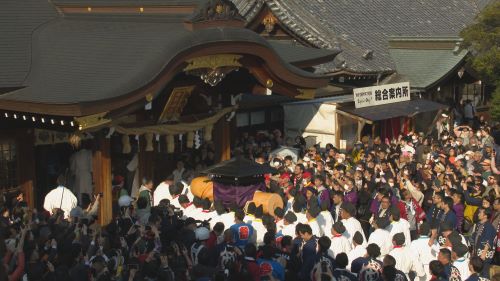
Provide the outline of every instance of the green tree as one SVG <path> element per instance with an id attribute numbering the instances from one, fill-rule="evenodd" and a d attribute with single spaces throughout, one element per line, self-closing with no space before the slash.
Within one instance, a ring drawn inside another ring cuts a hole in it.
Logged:
<path id="1" fill-rule="evenodd" d="M 500 0 L 494 0 L 486 7 L 485 7 L 477 17 L 474 23 L 467 27 L 461 32 L 461 36 L 464 40 L 464 47 L 470 49 L 473 55 L 470 59 L 472 67 L 478 72 L 482 80 L 488 84 L 496 86 L 492 95 L 491 106 L 491 116 L 496 120 L 500 120 Z"/>

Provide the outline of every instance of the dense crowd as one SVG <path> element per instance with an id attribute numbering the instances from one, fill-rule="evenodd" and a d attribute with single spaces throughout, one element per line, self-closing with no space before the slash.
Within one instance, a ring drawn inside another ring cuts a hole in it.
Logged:
<path id="1" fill-rule="evenodd" d="M 500 262 L 500 246 L 499 235 L 500 209 L 496 147 L 488 123 L 475 129 L 465 125 L 450 129 L 449 120 L 442 118 L 438 124 L 438 134 L 432 137 L 414 131 L 392 140 L 364 137 L 348 151 L 341 151 L 330 144 L 309 146 L 299 136 L 293 145 L 277 131 L 242 136 L 233 148 L 233 153 L 276 168 L 277 173 L 265 176 L 266 192 L 280 194 L 284 208 L 276 208 L 271 215 L 264 213 L 263 206 L 250 203 L 243 208 L 192 196 L 189 183 L 209 161 L 210 149 L 204 146 L 196 153 L 180 162 L 171 177 L 155 187 L 151 180 L 144 179 L 138 194 L 128 194 L 121 177 L 116 177 L 116 216 L 110 224 L 100 228 L 97 219 L 100 196 L 76 198 L 66 185 L 63 175 L 58 180 L 59 186 L 47 194 L 43 210 L 28 209 L 21 194 L 9 202 L 1 201 L 0 233 L 5 243 L 0 243 L 0 251 L 4 266 L 0 267 L 0 281 L 37 280 L 289 280 L 313 281 L 343 280 L 500 280 L 498 275 L 490 274 Z M 290 155 L 282 158 L 272 156 L 272 150 L 286 142 L 299 150 L 297 161 Z"/>

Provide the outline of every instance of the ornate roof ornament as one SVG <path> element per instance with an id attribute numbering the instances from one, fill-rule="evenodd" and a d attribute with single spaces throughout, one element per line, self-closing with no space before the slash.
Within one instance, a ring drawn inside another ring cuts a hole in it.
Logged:
<path id="1" fill-rule="evenodd" d="M 241 16 L 235 4 L 228 0 L 208 0 L 194 15 L 187 23 L 191 25 L 192 29 L 202 28 L 206 27 L 223 26 L 228 26 L 226 25 L 243 27 L 245 23 L 245 19 Z"/>

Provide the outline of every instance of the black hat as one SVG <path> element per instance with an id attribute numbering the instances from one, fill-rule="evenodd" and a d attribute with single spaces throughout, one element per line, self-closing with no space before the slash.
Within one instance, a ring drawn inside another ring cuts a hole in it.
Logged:
<path id="1" fill-rule="evenodd" d="M 188 197 L 186 196 L 188 195 L 182 194 L 184 195 L 180 195 L 178 199 L 178 202 L 181 204 L 189 203 L 190 202 Z"/>
<path id="2" fill-rule="evenodd" d="M 278 218 L 283 218 L 284 214 L 284 212 L 283 208 L 277 207 L 276 207 L 274 211 L 275 216 L 280 217 Z"/>
<path id="3" fill-rule="evenodd" d="M 260 205 L 256 208 L 255 213 L 255 217 L 258 218 L 262 218 L 263 214 L 263 207 L 264 206 Z"/>
<path id="4" fill-rule="evenodd" d="M 353 217 L 356 215 L 356 210 L 355 206 L 351 203 L 347 202 L 343 202 L 341 206 L 341 209 L 349 214 Z"/>
<path id="5" fill-rule="evenodd" d="M 389 218 L 388 220 L 386 217 L 382 217 L 377 219 L 376 220 L 375 222 L 378 227 L 378 228 L 383 229 L 387 228 L 390 224 Z"/>
<path id="6" fill-rule="evenodd" d="M 316 217 L 317 217 L 320 212 L 320 210 L 318 206 L 316 205 L 318 204 L 311 206 L 308 210 L 308 212 L 311 216 L 315 218 Z"/>
<path id="7" fill-rule="evenodd" d="M 457 245 L 457 244 L 461 243 L 462 239 L 462 238 L 458 232 L 456 231 L 452 231 L 447 237 L 447 238 L 450 242 L 453 248 L 453 245 Z"/>
<path id="8" fill-rule="evenodd" d="M 447 231 L 451 231 L 453 230 L 453 226 L 449 223 L 448 222 L 444 222 L 441 226 L 441 232 Z"/>
<path id="9" fill-rule="evenodd" d="M 252 215 L 255 214 L 256 206 L 255 202 L 250 202 L 247 207 L 247 213 Z"/>
<path id="10" fill-rule="evenodd" d="M 452 248 L 453 252 L 455 252 L 458 257 L 464 257 L 468 252 L 468 247 L 465 245 L 461 243 L 457 243 L 459 244 L 453 246 Z"/>
<path id="11" fill-rule="evenodd" d="M 294 213 L 290 211 L 284 216 L 284 218 L 285 220 L 292 224 L 293 223 L 296 221 L 297 221 L 297 217 L 296 217 L 295 213 Z"/>
<path id="12" fill-rule="evenodd" d="M 207 199 L 203 199 L 201 203 L 201 207 L 202 206 L 204 210 L 206 210 L 210 209 L 212 203 L 211 202 L 208 198 Z"/>
<path id="13" fill-rule="evenodd" d="M 393 235 L 393 240 L 397 246 L 401 246 L 404 245 L 405 241 L 405 237 L 403 233 L 399 232 L 401 233 L 397 233 Z"/>
<path id="14" fill-rule="evenodd" d="M 337 221 L 339 222 L 334 223 L 332 228 L 336 231 L 334 232 L 340 233 L 338 234 L 343 234 L 346 230 L 345 226 L 344 225 L 341 221 Z"/>

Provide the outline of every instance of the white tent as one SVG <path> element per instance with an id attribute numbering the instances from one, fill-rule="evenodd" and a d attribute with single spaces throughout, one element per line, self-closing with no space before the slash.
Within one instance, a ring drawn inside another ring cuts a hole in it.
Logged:
<path id="1" fill-rule="evenodd" d="M 345 95 L 341 96 L 337 96 L 283 104 L 284 112 L 284 124 L 285 136 L 293 138 L 301 136 L 311 143 L 318 143 L 324 147 L 327 143 L 331 143 L 335 145 L 336 141 L 337 124 L 336 115 L 337 104 L 347 102 L 353 101 L 353 95 Z"/>
<path id="2" fill-rule="evenodd" d="M 287 156 L 291 156 L 293 160 L 293 162 L 297 162 L 299 151 L 299 149 L 291 147 L 286 146 L 282 146 L 270 152 L 271 157 L 273 158 L 277 157 L 278 158 L 284 158 Z"/>

